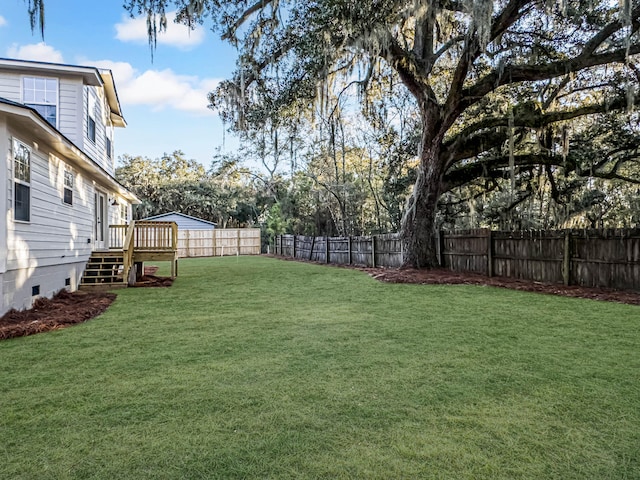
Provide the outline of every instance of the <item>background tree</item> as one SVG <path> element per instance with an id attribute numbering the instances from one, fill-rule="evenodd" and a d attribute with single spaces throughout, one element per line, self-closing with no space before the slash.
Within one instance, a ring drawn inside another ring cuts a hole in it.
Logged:
<path id="1" fill-rule="evenodd" d="M 266 208 L 257 204 L 260 197 L 251 178 L 235 169 L 235 163 L 228 158 L 218 159 L 207 173 L 201 164 L 193 160 L 187 160 L 179 150 L 155 160 L 127 155 L 120 157 L 120 165 L 116 170 L 116 178 L 126 187 L 138 195 L 143 202 L 134 208 L 134 218 L 138 219 L 167 212 L 176 211 L 217 223 L 222 228 L 254 225 L 258 223 L 261 212 Z"/>

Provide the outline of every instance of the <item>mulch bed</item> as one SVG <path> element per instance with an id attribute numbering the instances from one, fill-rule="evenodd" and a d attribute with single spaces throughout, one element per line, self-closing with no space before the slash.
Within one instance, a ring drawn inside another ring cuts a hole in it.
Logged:
<path id="1" fill-rule="evenodd" d="M 141 277 L 137 280 L 137 282 L 132 286 L 137 287 L 170 287 L 173 283 L 174 279 L 167 277 L 159 277 L 154 275 L 146 274 Z"/>
<path id="2" fill-rule="evenodd" d="M 112 293 L 79 290 L 75 292 L 69 292 L 63 289 L 51 299 L 43 298 L 37 299 L 31 309 L 21 311 L 11 310 L 0 318 L 0 340 L 30 335 L 62 328 L 87 321 L 103 313 L 115 299 L 116 295 Z M 170 278 L 154 276 L 158 267 L 151 266 L 145 268 L 144 274 L 135 285 L 135 287 L 170 287 L 174 281 Z"/>
<path id="3" fill-rule="evenodd" d="M 21 311 L 11 310 L 0 318 L 0 339 L 19 337 L 62 328 L 89 320 L 103 313 L 115 299 L 116 295 L 112 293 L 79 291 L 73 293 L 63 290 L 51 299 L 43 298 L 37 299 L 31 309 Z"/>
<path id="4" fill-rule="evenodd" d="M 640 291 L 622 290 L 616 290 L 607 288 L 583 287 L 574 285 L 568 286 L 529 281 L 503 277 L 486 277 L 475 273 L 455 272 L 444 269 L 434 269 L 426 270 L 422 269 L 374 268 L 366 267 L 328 264 L 334 267 L 355 269 L 365 272 L 378 281 L 393 283 L 424 284 L 463 284 L 489 286 L 564 296 L 614 302 L 635 305 L 640 305 Z M 322 263 L 269 255 L 282 260 L 321 264 L 326 265 Z"/>
<path id="5" fill-rule="evenodd" d="M 380 268 L 361 268 L 357 269 L 364 271 L 377 280 L 392 283 L 431 284 L 464 284 L 489 286 L 564 296 L 590 299 L 636 305 L 640 305 L 640 292 L 627 290 L 616 290 L 607 288 L 585 287 L 573 285 L 567 286 L 555 284 L 548 284 L 502 277 L 487 277 L 472 273 L 460 273 L 442 269 L 425 270 Z"/>

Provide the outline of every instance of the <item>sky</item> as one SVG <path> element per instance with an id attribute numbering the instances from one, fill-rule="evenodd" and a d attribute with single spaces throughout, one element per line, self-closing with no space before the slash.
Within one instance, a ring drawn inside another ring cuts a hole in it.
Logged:
<path id="1" fill-rule="evenodd" d="M 116 128 L 114 146 L 117 157 L 126 154 L 154 159 L 177 150 L 182 150 L 187 158 L 196 160 L 208 168 L 216 151 L 231 152 L 238 148 L 238 140 L 226 131 L 217 113 L 208 108 L 207 94 L 221 81 L 232 76 L 236 58 L 236 49 L 221 41 L 206 23 L 192 31 L 169 20 L 166 33 L 159 34 L 157 46 L 152 57 L 147 38 L 145 18 L 130 18 L 121 1 L 49 0 L 45 1 L 45 24 L 44 41 L 38 28 L 32 33 L 25 0 L 3 0 L 0 4 L 0 57 L 109 68 L 113 72 L 117 91 L 127 128 Z"/>

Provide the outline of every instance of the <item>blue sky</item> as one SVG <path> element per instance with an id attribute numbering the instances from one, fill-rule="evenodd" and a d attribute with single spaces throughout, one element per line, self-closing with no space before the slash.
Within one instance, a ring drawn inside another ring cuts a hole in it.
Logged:
<path id="1" fill-rule="evenodd" d="M 157 48 L 152 60 L 147 40 L 145 19 L 130 19 L 120 1 L 46 0 L 45 36 L 43 41 L 39 31 L 31 32 L 25 0 L 3 0 L 0 6 L 0 56 L 7 57 L 110 68 L 113 72 L 120 101 L 128 127 L 116 130 L 115 147 L 118 157 L 124 153 L 155 158 L 178 149 L 183 151 L 186 157 L 201 162 L 207 169 L 217 148 L 227 152 L 236 150 L 238 142 L 232 135 L 223 132 L 223 125 L 216 113 L 208 109 L 206 94 L 233 72 L 236 55 L 235 49 L 219 40 L 219 36 L 206 24 L 190 32 L 185 27 L 169 22 L 167 33 L 159 35 Z"/>

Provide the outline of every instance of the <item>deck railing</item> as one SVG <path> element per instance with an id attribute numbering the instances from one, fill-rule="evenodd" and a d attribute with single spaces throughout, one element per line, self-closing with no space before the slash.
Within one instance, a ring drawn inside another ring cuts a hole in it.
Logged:
<path id="1" fill-rule="evenodd" d="M 110 250 L 123 250 L 123 268 L 125 281 L 132 283 L 136 278 L 130 278 L 131 269 L 137 261 L 167 259 L 172 260 L 172 277 L 176 275 L 177 263 L 177 249 L 178 235 L 177 224 L 173 222 L 147 221 L 133 221 L 128 225 L 109 225 Z"/>
<path id="2" fill-rule="evenodd" d="M 109 225 L 109 248 L 116 250 L 124 249 L 125 245 L 125 239 L 131 229 L 132 233 L 133 246 L 136 250 L 143 251 L 172 251 L 176 250 L 178 241 L 177 226 L 174 222 L 146 221 L 137 220 L 127 225 Z"/>
<path id="3" fill-rule="evenodd" d="M 109 225 L 109 249 L 122 249 L 124 244 L 124 240 L 127 232 L 128 225 L 125 224 L 121 225 Z"/>
<path id="4" fill-rule="evenodd" d="M 174 222 L 148 221 L 137 221 L 135 224 L 135 249 L 139 251 L 177 251 L 177 224 Z"/>

